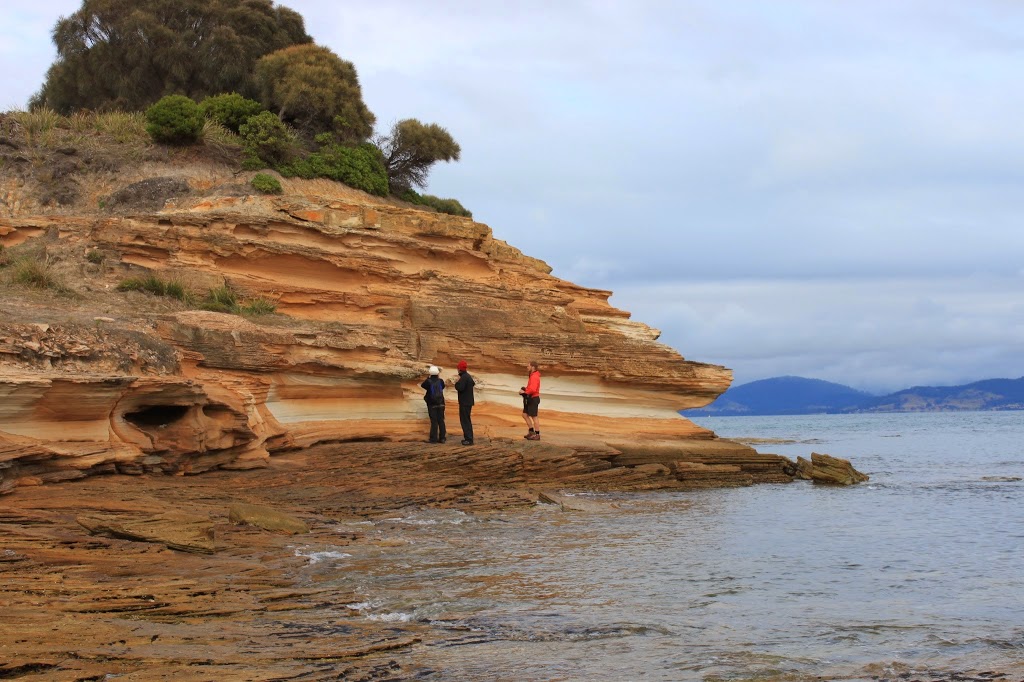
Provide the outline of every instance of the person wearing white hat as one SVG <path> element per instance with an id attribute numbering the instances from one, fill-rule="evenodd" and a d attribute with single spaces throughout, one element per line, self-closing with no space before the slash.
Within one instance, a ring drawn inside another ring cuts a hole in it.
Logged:
<path id="1" fill-rule="evenodd" d="M 429 443 L 445 443 L 446 439 L 444 383 L 440 378 L 440 368 L 432 364 L 428 369 L 428 378 L 420 385 L 425 391 L 424 397 L 430 419 L 430 428 Z"/>

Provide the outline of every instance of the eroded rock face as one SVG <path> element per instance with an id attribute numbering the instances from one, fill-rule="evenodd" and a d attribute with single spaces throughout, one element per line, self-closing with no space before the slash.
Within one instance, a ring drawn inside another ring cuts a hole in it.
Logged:
<path id="1" fill-rule="evenodd" d="M 821 453 L 811 453 L 811 460 L 799 456 L 796 465 L 796 474 L 799 478 L 819 484 L 832 485 L 852 485 L 868 481 L 870 476 L 856 470 L 848 460 Z"/>
<path id="2" fill-rule="evenodd" d="M 693 480 L 714 479 L 733 463 L 714 459 L 719 450 L 749 455 L 753 449 L 722 441 L 678 415 L 677 410 L 706 405 L 728 387 L 732 373 L 723 367 L 689 361 L 657 340 L 659 333 L 607 303 L 611 292 L 584 288 L 552 276 L 547 265 L 494 238 L 489 227 L 471 220 L 382 203 L 355 193 L 332 194 L 329 184 L 292 181 L 284 198 L 220 195 L 206 187 L 206 198 L 181 198 L 158 211 L 134 214 L 12 215 L 0 219 L 0 241 L 8 247 L 49 236 L 74 251 L 100 250 L 110 260 L 95 272 L 82 269 L 92 295 L 73 318 L 56 324 L 54 314 L 19 308 L 19 322 L 0 322 L 0 489 L 98 473 L 196 473 L 214 468 L 260 466 L 276 451 L 327 441 L 419 439 L 425 431 L 426 413 L 419 385 L 429 364 L 440 365 L 449 379 L 459 359 L 466 359 L 477 382 L 475 421 L 477 438 L 518 437 L 522 429 L 520 389 L 528 360 L 539 359 L 543 374 L 541 419 L 545 439 L 565 445 L 606 448 L 610 442 L 650 443 L 691 456 L 705 451 L 710 461 L 685 464 Z M 227 284 L 244 300 L 262 297 L 276 303 L 278 315 L 250 319 L 168 303 L 164 313 L 132 312 L 130 296 L 114 292 L 118 280 L 144 273 L 181 281 L 196 291 Z M 127 302 L 114 313 L 90 310 L 105 290 Z M 622 467 L 650 463 L 625 449 Z M 660 451 L 654 460 L 676 472 L 672 457 Z"/>

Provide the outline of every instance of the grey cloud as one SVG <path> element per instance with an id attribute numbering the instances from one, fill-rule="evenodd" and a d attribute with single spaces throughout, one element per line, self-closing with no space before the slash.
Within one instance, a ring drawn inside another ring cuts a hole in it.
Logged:
<path id="1" fill-rule="evenodd" d="M 1024 5 L 996 0 L 961 3 L 873 0 L 860 2 L 671 0 L 492 3 L 450 0 L 427 4 L 395 0 L 341 6 L 326 0 L 284 0 L 303 15 L 314 38 L 357 66 L 366 101 L 382 125 L 411 116 L 446 126 L 463 147 L 462 161 L 434 169 L 428 192 L 458 198 L 500 238 L 551 264 L 558 276 L 616 292 L 613 302 L 665 331 L 663 338 L 690 358 L 731 365 L 740 381 L 786 372 L 879 387 L 1024 373 L 1020 364 L 1024 194 L 1024 127 L 1018 122 L 1024 95 L 1017 82 L 1024 67 Z M 9 91 L 23 100 L 37 88 L 48 64 L 33 56 L 34 84 Z M 45 44 L 55 16 L 34 30 L 33 45 Z"/>
<path id="2" fill-rule="evenodd" d="M 835 381 L 874 391 L 894 390 L 912 384 L 958 383 L 989 376 L 1024 376 L 1024 319 L 1019 302 L 1024 296 L 1024 276 L 921 279 L 893 279 L 720 281 L 619 288 L 611 302 L 634 313 L 634 317 L 663 330 L 662 341 L 682 351 L 688 357 L 733 367 L 740 383 L 770 376 L 796 374 Z"/>

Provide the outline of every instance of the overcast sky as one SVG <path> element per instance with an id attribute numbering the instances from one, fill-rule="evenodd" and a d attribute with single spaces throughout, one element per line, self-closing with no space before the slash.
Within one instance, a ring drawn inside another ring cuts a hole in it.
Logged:
<path id="1" fill-rule="evenodd" d="M 357 66 L 367 104 L 382 128 L 409 116 L 446 126 L 462 147 L 462 161 L 433 171 L 428 192 L 457 198 L 502 239 L 552 265 L 556 276 L 615 292 L 611 302 L 654 328 L 687 358 L 732 367 L 736 384 L 786 374 L 832 380 L 877 393 L 922 384 L 957 384 L 984 378 L 1024 376 L 1024 4 L 1013 0 L 763 0 L 556 0 L 492 3 L 469 0 L 344 2 L 337 0 L 284 0 L 304 17 L 311 36 Z M 0 15 L 0 72 L 6 75 L 0 106 L 23 107 L 55 55 L 48 34 L 58 16 L 78 9 L 78 0 L 4 0 Z"/>

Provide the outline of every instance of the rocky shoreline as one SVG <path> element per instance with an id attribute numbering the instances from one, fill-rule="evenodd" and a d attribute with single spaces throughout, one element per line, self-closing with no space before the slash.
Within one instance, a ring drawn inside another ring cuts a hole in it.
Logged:
<path id="1" fill-rule="evenodd" d="M 360 596 L 348 593 L 327 575 L 304 573 L 310 559 L 299 548 L 377 544 L 386 555 L 401 548 L 379 535 L 353 531 L 355 521 L 380 520 L 398 510 L 433 508 L 478 513 L 566 501 L 555 491 L 566 488 L 640 490 L 685 488 L 677 478 L 655 475 L 651 468 L 610 466 L 605 456 L 551 444 L 497 440 L 470 447 L 416 443 L 359 443 L 325 444 L 276 456 L 267 467 L 246 471 L 212 471 L 196 476 L 94 476 L 57 485 L 18 488 L 0 507 L 0 531 L 6 539 L 0 555 L 5 627 L 0 630 L 0 679 L 90 680 L 107 678 L 213 680 L 407 680 L 431 675 L 415 659 L 421 647 L 440 646 L 461 635 L 421 622 L 370 621 L 353 606 Z M 1016 680 L 991 671 L 978 674 L 898 671 L 897 676 L 877 675 L 877 680 Z M 296 526 L 274 532 L 259 527 L 258 511 L 298 521 Z M 239 507 L 250 516 L 239 524 Z"/>
<path id="2" fill-rule="evenodd" d="M 793 463 L 777 455 L 753 455 L 731 465 L 703 465 L 696 461 L 655 461 L 655 452 L 620 453 L 553 444 L 499 439 L 469 447 L 415 443 L 329 443 L 276 456 L 267 467 L 244 471 L 213 471 L 195 476 L 140 475 L 93 476 L 57 485 L 22 487 L 4 499 L 0 527 L 6 541 L 1 555 L 6 626 L 0 636 L 0 678 L 43 671 L 51 679 L 92 679 L 99 675 L 153 674 L 154 669 L 189 673 L 189 679 L 280 679 L 301 673 L 307 679 L 336 679 L 338 669 L 374 671 L 381 664 L 388 675 L 398 674 L 390 662 L 398 652 L 444 636 L 422 623 L 374 624 L 344 606 L 358 600 L 331 587 L 299 585 L 295 577 L 308 560 L 296 555 L 295 544 L 336 546 L 373 541 L 356 533 L 338 534 L 338 524 L 411 508 L 453 508 L 472 513 L 529 506 L 538 502 L 565 503 L 553 488 L 624 490 L 684 489 L 793 480 L 782 470 Z M 275 532 L 231 520 L 240 504 L 299 521 L 289 532 Z"/>
<path id="3" fill-rule="evenodd" d="M 404 679 L 415 674 L 401 653 L 447 636 L 422 623 L 372 623 L 344 605 L 358 600 L 334 587 L 300 584 L 296 577 L 308 560 L 296 554 L 296 544 L 338 546 L 373 541 L 357 533 L 338 534 L 338 524 L 409 508 L 454 508 L 471 513 L 534 505 L 550 486 L 627 490 L 695 488 L 717 483 L 696 463 L 690 464 L 699 474 L 687 484 L 662 464 L 616 465 L 608 460 L 620 456 L 540 442 L 496 440 L 469 447 L 415 443 L 363 443 L 325 444 L 273 457 L 267 467 L 244 471 L 210 471 L 198 476 L 138 475 L 93 476 L 57 485 L 24 486 L 4 498 L 1 514 L 4 627 L 0 636 L 0 678 L 10 679 L 37 673 L 49 679 L 100 679 L 109 674 L 138 680 L 170 675 L 177 679 L 259 680 L 287 679 Z M 231 522 L 231 508 L 242 503 L 292 517 L 307 525 L 310 533 L 299 536 Z M 784 457 L 755 454 L 748 463 L 734 465 L 728 476 L 747 466 L 749 481 L 736 479 L 733 484 L 787 480 Z"/>

